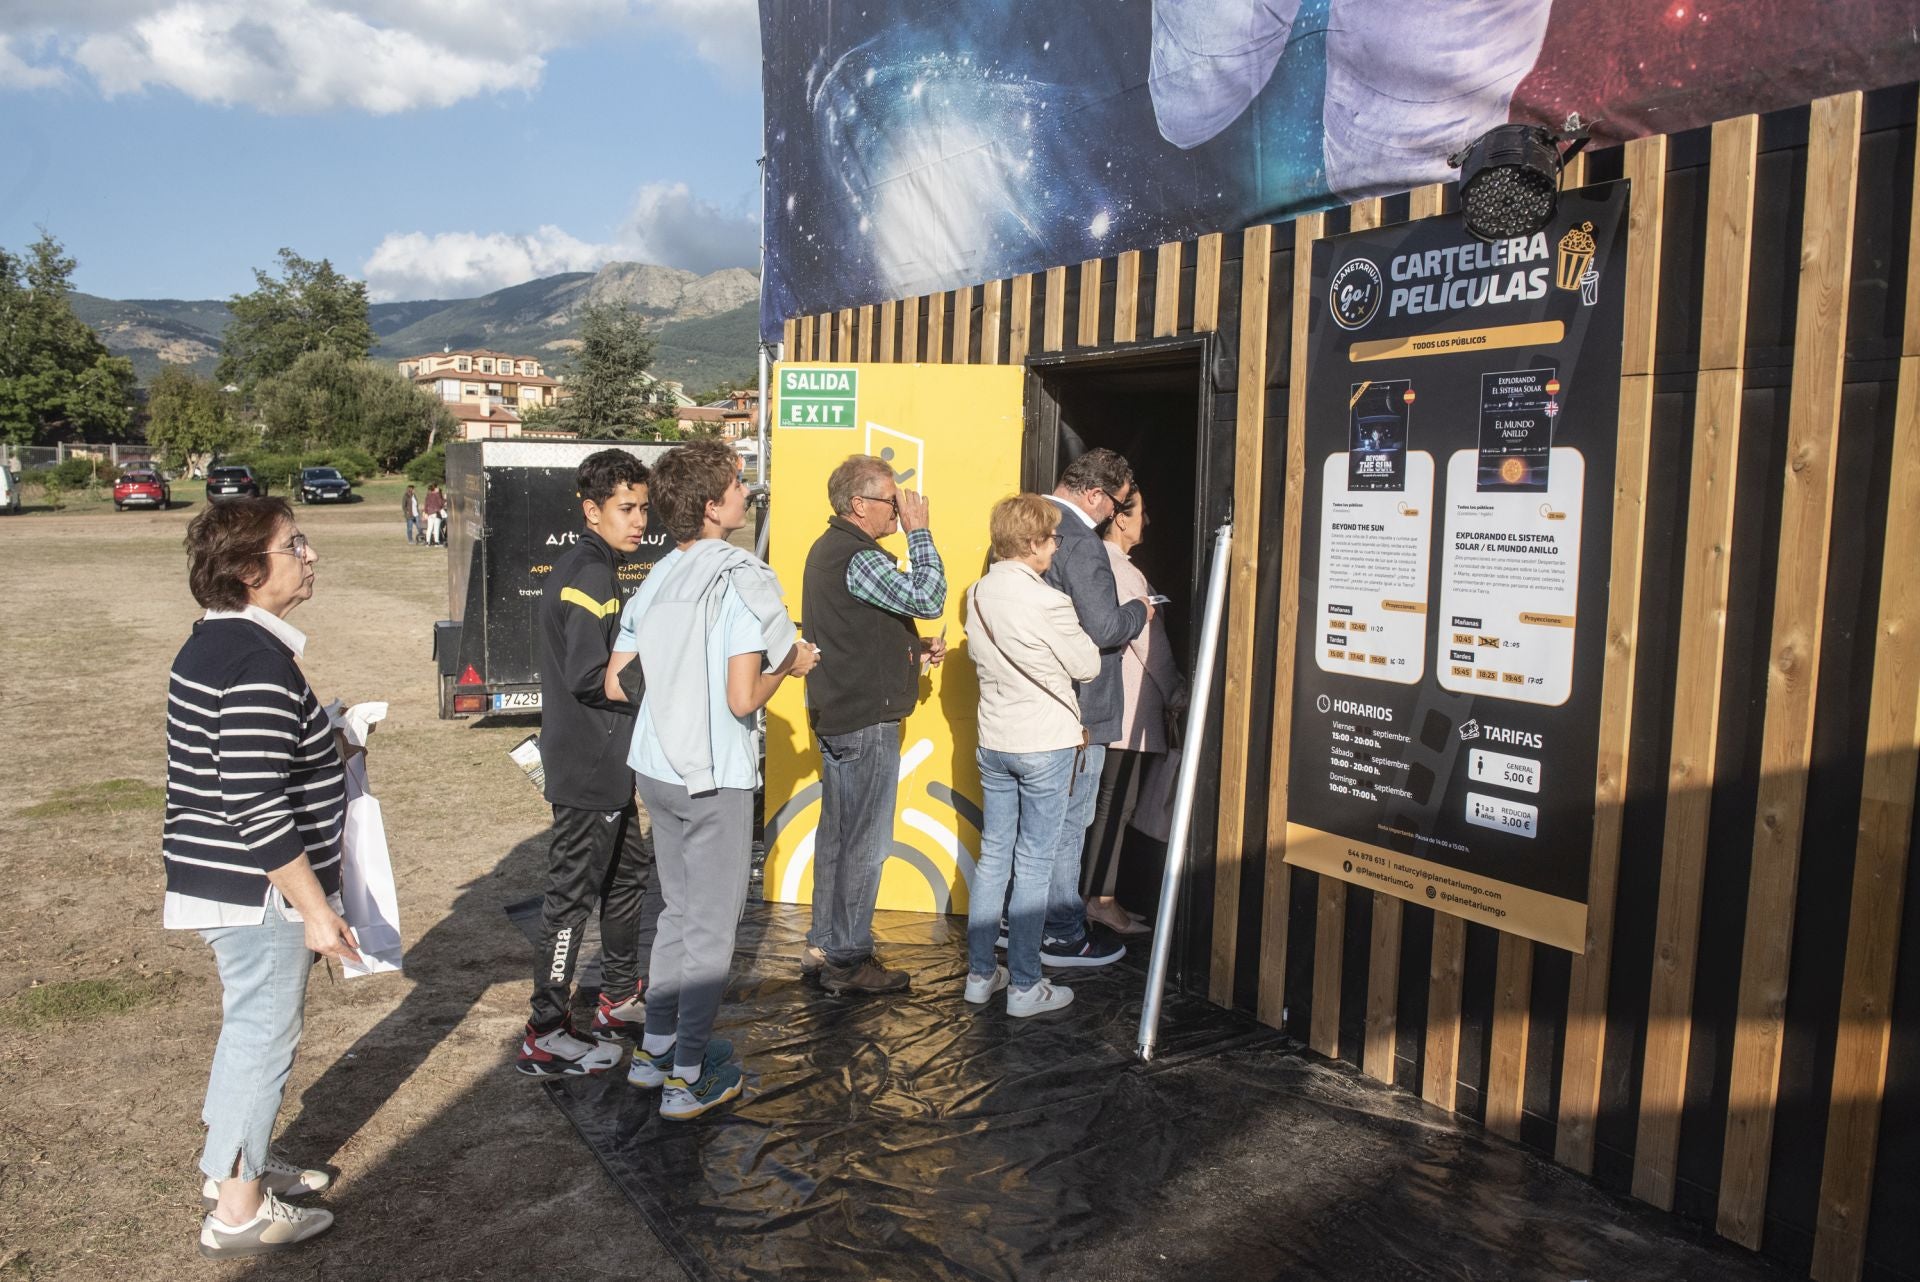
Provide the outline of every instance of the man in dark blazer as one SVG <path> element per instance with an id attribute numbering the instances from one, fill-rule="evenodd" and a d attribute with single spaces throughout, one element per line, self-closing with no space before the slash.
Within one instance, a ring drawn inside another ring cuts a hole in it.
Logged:
<path id="1" fill-rule="evenodd" d="M 1119 603 L 1115 579 L 1097 528 L 1117 512 L 1132 509 L 1135 481 L 1127 459 L 1113 451 L 1098 447 L 1079 456 L 1062 471 L 1051 500 L 1063 509 L 1056 533 L 1059 545 L 1044 581 L 1071 597 L 1080 625 L 1102 653 L 1099 676 L 1075 688 L 1088 741 L 1082 768 L 1075 776 L 1053 862 L 1042 950 L 1042 964 L 1051 967 L 1088 967 L 1108 964 L 1124 956 L 1125 945 L 1103 926 L 1089 924 L 1080 892 L 1082 855 L 1087 830 L 1092 822 L 1107 745 L 1119 737 L 1123 721 L 1122 653 L 1127 643 L 1140 634 L 1154 614 L 1153 605 L 1143 598 Z"/>

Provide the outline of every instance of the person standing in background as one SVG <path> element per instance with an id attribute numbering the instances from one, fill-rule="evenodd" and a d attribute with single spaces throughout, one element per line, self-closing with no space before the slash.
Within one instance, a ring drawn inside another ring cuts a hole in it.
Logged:
<path id="1" fill-rule="evenodd" d="M 444 543 L 444 531 L 446 500 L 438 483 L 429 484 L 423 508 L 427 542 L 431 545 L 439 545 Z"/>
<path id="2" fill-rule="evenodd" d="M 947 597 L 944 569 L 928 527 L 928 500 L 916 492 L 899 490 L 891 465 L 876 456 L 854 454 L 834 469 L 826 485 L 833 516 L 806 556 L 802 616 L 810 636 L 833 659 L 810 676 L 807 688 L 808 714 L 822 756 L 822 798 L 813 865 L 812 920 L 801 968 L 831 994 L 904 991 L 910 984 L 908 973 L 883 967 L 873 956 L 872 920 L 883 866 L 892 851 L 902 721 L 918 702 L 920 661 L 938 665 L 946 655 L 944 639 L 921 640 L 914 620 L 940 618 Z M 910 569 L 904 573 L 878 541 L 898 528 L 906 530 Z"/>
<path id="3" fill-rule="evenodd" d="M 402 506 L 407 541 L 411 544 L 419 542 L 420 526 L 420 502 L 414 485 L 407 485 L 403 495 Z"/>

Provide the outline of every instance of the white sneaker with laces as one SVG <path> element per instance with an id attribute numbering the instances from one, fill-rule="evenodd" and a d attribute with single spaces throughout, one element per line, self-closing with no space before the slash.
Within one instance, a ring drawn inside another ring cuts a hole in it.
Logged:
<path id="1" fill-rule="evenodd" d="M 264 1194 L 259 1208 L 251 1219 L 240 1225 L 227 1225 L 210 1213 L 203 1219 L 198 1246 L 200 1254 L 209 1258 L 236 1258 L 266 1254 L 287 1248 L 325 1232 L 333 1225 L 332 1212 L 317 1208 L 301 1208 L 289 1205 L 269 1192 Z"/>
<path id="2" fill-rule="evenodd" d="M 994 993 L 1006 988 L 1009 982 L 1008 969 L 1004 966 L 996 965 L 992 977 L 980 977 L 969 974 L 966 979 L 964 997 L 967 1002 L 978 1005 L 988 1002 Z"/>
<path id="3" fill-rule="evenodd" d="M 625 1050 L 619 1043 L 590 1041 L 577 1036 L 569 1023 L 563 1023 L 551 1031 L 538 1034 L 530 1024 L 525 1031 L 516 1060 L 516 1068 L 521 1073 L 534 1076 L 580 1075 L 596 1075 L 619 1065 Z"/>
<path id="4" fill-rule="evenodd" d="M 1070 988 L 1054 985 L 1049 980 L 1044 979 L 1025 989 L 1008 988 L 1007 1008 L 1009 1017 L 1022 1018 L 1064 1008 L 1073 1001 L 1073 992 Z"/>
<path id="5" fill-rule="evenodd" d="M 281 1198 L 295 1198 L 307 1196 L 324 1191 L 332 1183 L 332 1176 L 324 1170 L 302 1168 L 281 1158 L 278 1154 L 270 1152 L 262 1167 L 261 1179 L 263 1191 Z M 203 1209 L 210 1211 L 217 1207 L 219 1182 L 211 1178 L 203 1180 L 202 1195 Z"/>

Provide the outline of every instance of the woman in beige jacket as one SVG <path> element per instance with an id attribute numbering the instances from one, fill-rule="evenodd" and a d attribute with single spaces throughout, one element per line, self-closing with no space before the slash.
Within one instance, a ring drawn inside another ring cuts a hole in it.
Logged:
<path id="1" fill-rule="evenodd" d="M 1078 623 L 1071 598 L 1041 581 L 1058 545 L 1059 508 L 1037 494 L 1021 494 L 999 502 L 990 517 L 994 565 L 967 592 L 965 634 L 979 680 L 977 760 L 982 779 L 984 810 L 981 849 L 971 886 L 968 932 L 969 969 L 965 1000 L 982 1005 L 1008 983 L 1008 1015 L 1022 1017 L 1062 1008 L 1072 1000 L 1071 990 L 1050 984 L 1041 971 L 1040 950 L 1053 853 L 1072 789 L 1098 787 L 1082 770 L 1085 740 L 1072 683 L 1092 679 L 1099 672 L 1100 652 Z M 1008 923 L 1007 966 L 997 966 L 993 955 L 1004 905 Z"/>
<path id="2" fill-rule="evenodd" d="M 1163 615 L 1156 613 L 1145 630 L 1127 644 L 1122 660 L 1123 717 L 1120 735 L 1108 748 L 1084 852 L 1082 890 L 1089 918 L 1123 935 L 1147 933 L 1150 928 L 1130 915 L 1115 898 L 1121 852 L 1143 783 L 1155 759 L 1169 750 L 1168 719 L 1184 710 L 1188 701 L 1187 683 L 1176 662 Z M 1143 539 L 1148 523 L 1144 499 L 1137 489 L 1130 509 L 1116 512 L 1103 536 L 1120 601 L 1153 597 L 1154 590 L 1129 556 Z"/>

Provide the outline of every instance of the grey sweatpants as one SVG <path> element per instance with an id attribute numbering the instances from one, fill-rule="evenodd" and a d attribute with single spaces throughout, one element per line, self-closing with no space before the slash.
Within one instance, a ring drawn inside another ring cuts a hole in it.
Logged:
<path id="1" fill-rule="evenodd" d="M 750 876 L 753 791 L 729 788 L 692 796 L 686 789 L 636 773 L 638 792 L 652 820 L 656 879 L 663 899 L 648 968 L 645 1033 L 675 1036 L 674 1064 L 689 1067 L 702 1062 L 722 999 Z"/>

